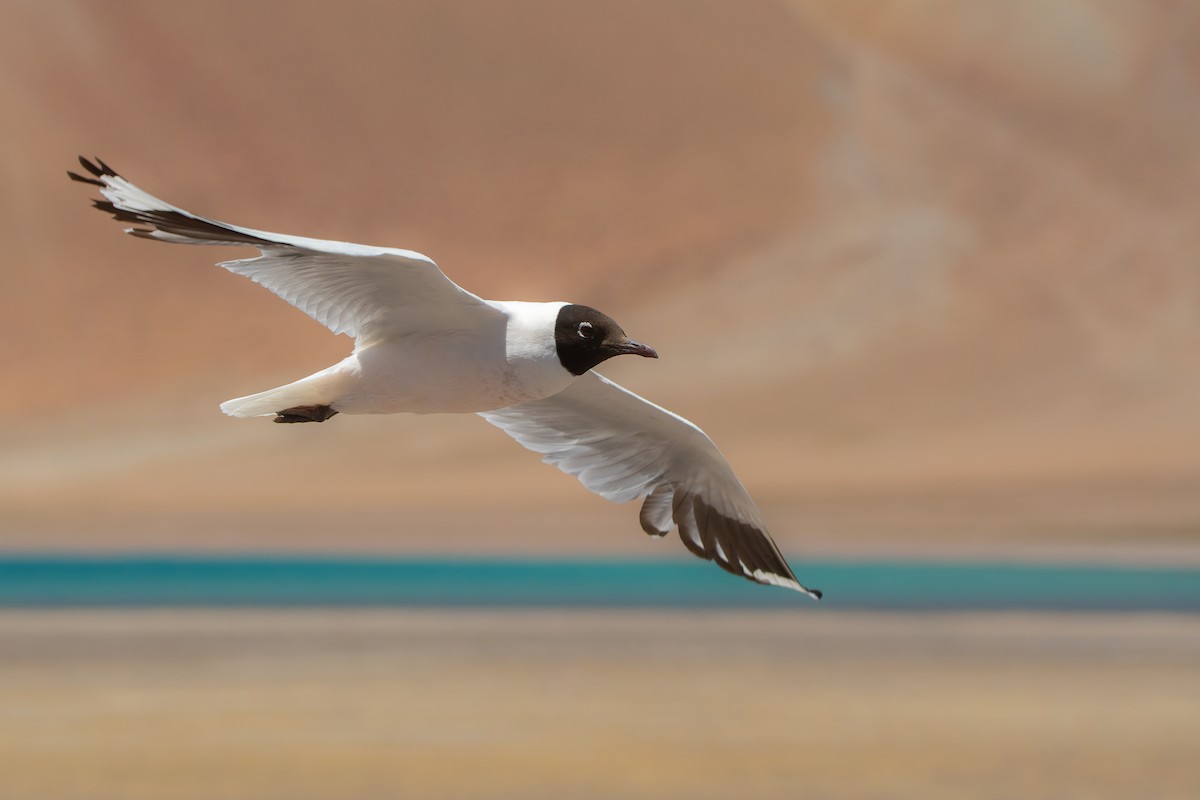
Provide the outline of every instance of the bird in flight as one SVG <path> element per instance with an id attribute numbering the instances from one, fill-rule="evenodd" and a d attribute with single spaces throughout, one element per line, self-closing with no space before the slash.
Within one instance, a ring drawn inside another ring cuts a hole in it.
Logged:
<path id="1" fill-rule="evenodd" d="M 221 403 L 221 410 L 234 417 L 266 416 L 278 423 L 324 422 L 337 414 L 475 413 L 606 499 L 621 503 L 644 497 L 639 518 L 644 532 L 660 538 L 676 527 L 685 546 L 698 557 L 713 561 L 728 572 L 759 583 L 789 588 L 820 599 L 821 593 L 800 584 L 770 536 L 757 506 L 709 437 L 693 423 L 638 396 L 592 370 L 618 354 L 657 358 L 654 348 L 629 338 L 615 320 L 595 309 L 572 303 L 485 300 L 456 285 L 429 258 L 417 252 L 266 232 L 201 217 L 167 203 L 135 186 L 102 161 L 79 158 L 86 175 L 68 171 L 70 179 L 100 187 L 95 207 L 132 226 L 124 231 L 138 237 L 181 244 L 249 246 L 259 249 L 259 257 L 222 262 L 219 266 L 256 282 L 338 334 L 354 337 L 354 352 L 335 365 L 286 385 Z"/>

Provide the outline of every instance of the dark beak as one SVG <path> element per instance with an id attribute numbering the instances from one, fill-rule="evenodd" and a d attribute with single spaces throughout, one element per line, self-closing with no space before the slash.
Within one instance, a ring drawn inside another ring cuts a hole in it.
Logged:
<path id="1" fill-rule="evenodd" d="M 649 358 L 657 358 L 659 357 L 656 351 L 648 345 L 627 338 L 622 341 L 615 342 L 607 347 L 617 354 L 631 354 Z"/>

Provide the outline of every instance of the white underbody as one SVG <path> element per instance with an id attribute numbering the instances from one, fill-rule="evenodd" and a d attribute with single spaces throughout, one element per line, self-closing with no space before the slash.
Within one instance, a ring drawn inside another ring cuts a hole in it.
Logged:
<path id="1" fill-rule="evenodd" d="M 237 417 L 271 415 L 296 406 L 322 405 L 347 414 L 430 413 L 473 413 L 492 410 L 554 395 L 566 388 L 574 378 L 560 363 L 554 343 L 554 321 L 563 303 L 530 303 L 491 301 L 487 304 L 503 312 L 481 327 L 399 335 L 356 347 L 355 351 L 340 363 L 288 385 L 223 403 L 222 410 Z"/>

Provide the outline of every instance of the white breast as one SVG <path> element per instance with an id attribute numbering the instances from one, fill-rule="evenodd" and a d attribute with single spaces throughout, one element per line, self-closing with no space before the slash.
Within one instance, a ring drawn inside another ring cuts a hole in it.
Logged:
<path id="1" fill-rule="evenodd" d="M 563 367 L 558 355 L 555 339 L 555 328 L 559 312 L 566 303 L 558 302 L 488 301 L 494 306 L 504 311 L 508 318 L 505 340 L 505 357 L 507 368 L 506 382 L 515 394 L 532 399 L 541 399 L 558 393 L 568 386 L 574 377 Z"/>
<path id="2" fill-rule="evenodd" d="M 492 326 L 425 336 L 397 337 L 359 350 L 342 365 L 355 373 L 354 386 L 336 402 L 338 410 L 348 413 L 470 413 L 491 410 L 555 395 L 571 383 L 573 376 L 560 364 L 554 339 L 554 329 L 561 303 L 540 303 L 487 301 L 506 314 Z"/>

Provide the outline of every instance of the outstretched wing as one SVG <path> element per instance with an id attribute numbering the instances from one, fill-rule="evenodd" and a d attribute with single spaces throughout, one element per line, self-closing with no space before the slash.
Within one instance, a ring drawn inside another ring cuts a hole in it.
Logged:
<path id="1" fill-rule="evenodd" d="M 73 180 L 96 185 L 105 199 L 94 201 L 95 207 L 112 214 L 117 220 L 136 224 L 125 231 L 131 235 L 173 243 L 213 245 L 249 245 L 259 248 L 261 257 L 224 262 L 219 265 L 260 284 L 333 331 L 354 336 L 359 347 L 415 330 L 432 331 L 461 326 L 466 318 L 500 315 L 498 310 L 452 282 L 431 259 L 417 252 L 272 233 L 233 225 L 198 216 L 158 199 L 128 181 L 99 159 L 93 163 L 80 156 L 80 164 L 93 177 L 67 172 Z"/>
<path id="2" fill-rule="evenodd" d="M 656 405 L 591 371 L 556 396 L 479 414 L 529 449 L 542 454 L 544 461 L 579 479 L 587 489 L 617 503 L 645 497 L 640 514 L 641 525 L 649 535 L 664 536 L 675 525 L 684 544 L 695 556 L 714 561 L 727 571 L 760 583 L 790 588 L 819 599 L 821 592 L 801 586 L 767 531 L 758 508 L 709 437 L 691 422 Z"/>

